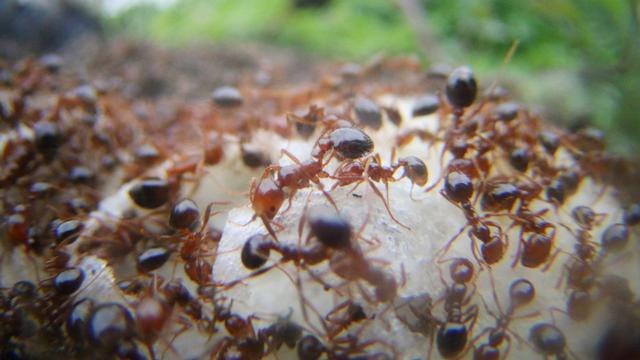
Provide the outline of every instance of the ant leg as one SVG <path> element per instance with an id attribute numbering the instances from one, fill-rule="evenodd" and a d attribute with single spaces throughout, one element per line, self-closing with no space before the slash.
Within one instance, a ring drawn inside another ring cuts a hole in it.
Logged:
<path id="1" fill-rule="evenodd" d="M 359 180 L 358 180 L 353 188 L 352 188 L 347 192 L 347 196 L 351 194 L 364 182 L 364 178 Z"/>
<path id="2" fill-rule="evenodd" d="M 367 179 L 368 182 L 370 186 L 374 191 L 376 195 L 380 197 L 386 209 L 390 216 L 394 221 L 395 222 L 402 227 L 408 230 L 411 230 L 411 228 L 403 224 L 398 220 L 395 217 L 392 213 L 390 208 L 388 204 L 385 200 L 383 195 L 373 182 L 371 179 Z"/>
<path id="3" fill-rule="evenodd" d="M 446 145 L 445 146 L 442 150 L 439 160 L 440 168 L 440 173 L 437 180 L 433 184 L 426 187 L 424 191 L 427 192 L 431 191 L 433 189 L 441 182 L 444 177 L 444 171 L 445 173 L 444 164 L 444 157 L 446 153 L 447 148 Z"/>
<path id="4" fill-rule="evenodd" d="M 505 338 L 506 342 L 507 342 L 505 351 L 504 355 L 504 359 L 508 359 L 508 355 L 510 351 L 511 347 L 511 337 L 509 336 L 505 336 Z M 521 345 L 520 343 L 519 346 Z"/>
<path id="5" fill-rule="evenodd" d="M 298 189 L 296 187 L 292 187 L 290 193 L 288 197 L 288 204 L 284 211 L 282 211 L 282 214 L 284 214 L 289 211 L 292 205 L 292 200 L 293 198 L 296 194 Z"/>
<path id="6" fill-rule="evenodd" d="M 438 255 L 436 255 L 437 261 L 438 265 L 439 264 L 449 260 L 442 260 L 441 257 L 443 257 L 448 251 L 457 238 L 461 235 L 470 224 L 467 223 L 467 224 L 462 227 L 445 245 L 445 246 L 436 252 L 436 254 L 441 253 Z"/>
<path id="7" fill-rule="evenodd" d="M 182 326 L 172 337 L 170 341 L 166 344 L 166 348 L 162 353 L 161 359 L 165 359 L 165 355 L 168 350 L 171 350 L 174 355 L 179 355 L 179 353 L 173 346 L 173 342 L 181 335 L 186 331 L 190 329 L 192 326 L 188 319 L 183 318 L 178 316 L 177 320 Z M 155 359 L 155 356 L 152 355 L 152 359 Z"/>
<path id="8" fill-rule="evenodd" d="M 350 300 L 345 300 L 345 301 L 335 307 L 330 312 L 325 315 L 325 320 L 329 321 L 330 322 L 335 322 L 335 319 L 331 319 L 332 316 L 341 310 L 353 304 L 354 303 Z"/>
<path id="9" fill-rule="evenodd" d="M 566 265 L 562 267 L 564 268 L 563 269 L 557 282 L 555 286 L 555 289 L 557 289 L 561 287 L 563 280 L 564 277 L 567 276 L 569 271 L 567 265 Z"/>
<path id="10" fill-rule="evenodd" d="M 519 236 L 518 245 L 514 259 L 511 265 L 511 268 L 515 268 L 515 267 L 520 259 L 522 250 L 522 247 L 524 243 L 523 235 L 524 236 L 523 228 L 521 227 L 519 232 Z"/>
<path id="11" fill-rule="evenodd" d="M 541 272 L 546 272 L 552 265 L 560 253 L 560 249 L 557 249 L 551 256 L 548 261 L 546 265 L 542 268 Z"/>
<path id="12" fill-rule="evenodd" d="M 470 242 L 470 246 L 472 254 L 478 263 L 479 269 L 480 272 L 484 267 L 483 262 L 478 255 L 478 251 L 477 248 L 478 246 L 477 241 L 475 241 L 471 230 L 469 230 L 468 235 Z M 489 263 L 486 265 L 490 267 Z"/>

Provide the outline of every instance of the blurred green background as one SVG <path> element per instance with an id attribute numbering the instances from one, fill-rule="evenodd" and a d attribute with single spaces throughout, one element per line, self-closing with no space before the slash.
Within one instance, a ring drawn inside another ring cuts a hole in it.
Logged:
<path id="1" fill-rule="evenodd" d="M 639 0 L 541 0 L 523 1 L 501 0 L 248 0 L 178 0 L 172 5 L 159 8 L 150 4 L 137 5 L 105 18 L 107 29 L 130 36 L 148 38 L 171 47 L 202 40 L 222 43 L 246 41 L 273 44 L 299 49 L 325 58 L 349 61 L 365 61 L 376 54 L 417 54 L 426 67 L 434 64 L 471 65 L 485 86 L 501 72 L 500 78 L 507 87 L 515 90 L 516 98 L 528 104 L 545 108 L 550 119 L 574 128 L 589 124 L 605 130 L 609 136 L 610 148 L 619 153 L 635 156 L 640 147 L 640 66 L 640 33 L 638 24 Z M 503 58 L 514 40 L 520 41 L 517 51 L 509 64 L 502 67 Z"/>

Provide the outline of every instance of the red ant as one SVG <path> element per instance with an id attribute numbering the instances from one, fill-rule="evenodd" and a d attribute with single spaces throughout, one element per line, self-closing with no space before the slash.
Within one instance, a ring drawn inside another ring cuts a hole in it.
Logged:
<path id="1" fill-rule="evenodd" d="M 445 321 L 441 321 L 435 339 L 439 354 L 446 359 L 457 357 L 467 348 L 468 336 L 472 333 L 478 314 L 478 307 L 474 304 L 463 310 L 463 307 L 468 306 L 475 292 L 475 286 L 473 291 L 468 291 L 467 285 L 473 278 L 473 268 L 470 261 L 462 258 L 458 258 L 453 260 L 450 266 L 450 276 L 454 282 L 454 286 L 448 287 L 441 274 L 441 281 L 445 284 L 446 288 L 444 296 L 444 307 L 447 314 Z"/>
<path id="2" fill-rule="evenodd" d="M 361 305 L 355 303 L 350 300 L 347 300 L 333 308 L 325 317 L 325 319 L 329 324 L 327 331 L 327 336 L 329 339 L 333 339 L 339 334 L 344 331 L 354 323 L 367 319 L 367 315 Z"/>
<path id="3" fill-rule="evenodd" d="M 440 251 L 442 257 L 447 252 L 453 243 L 464 231 L 468 227 L 470 227 L 469 236 L 471 239 L 476 238 L 482 242 L 481 249 L 481 253 L 484 260 L 488 265 L 494 264 L 501 259 L 505 251 L 506 244 L 503 240 L 503 235 L 501 226 L 494 222 L 485 220 L 486 216 L 482 217 L 478 216 L 470 202 L 470 200 L 474 192 L 473 184 L 471 180 L 465 173 L 457 171 L 452 171 L 447 174 L 445 178 L 445 187 L 440 193 L 451 203 L 463 210 L 467 223 L 447 243 Z M 472 253 L 480 265 L 483 265 L 477 255 L 476 248 L 477 244 L 472 240 L 471 245 Z M 491 228 L 495 229 L 498 234 L 492 234 Z"/>
<path id="4" fill-rule="evenodd" d="M 412 184 L 410 195 L 412 197 L 413 186 L 417 184 L 420 186 L 426 184 L 428 176 L 427 168 L 423 161 L 414 156 L 401 159 L 390 166 L 384 166 L 378 153 L 364 160 L 355 161 L 342 163 L 332 177 L 337 180 L 332 189 L 332 190 L 339 186 L 345 186 L 353 183 L 357 183 L 349 192 L 353 192 L 362 182 L 366 181 L 377 196 L 379 196 L 391 218 L 397 223 L 408 230 L 408 227 L 399 222 L 392 213 L 389 204 L 389 182 L 395 182 L 405 177 L 409 178 Z M 383 182 L 386 190 L 386 199 L 377 187 L 373 182 Z M 401 166 L 404 170 L 402 177 L 398 179 L 394 178 L 394 174 Z"/>
<path id="5" fill-rule="evenodd" d="M 212 212 L 212 208 L 215 203 L 210 203 L 207 207 L 202 217 L 202 223 L 197 231 L 192 231 L 191 228 L 197 224 L 199 217 L 199 211 L 195 205 L 191 200 L 186 199 L 174 205 L 171 212 L 170 221 L 171 225 L 179 231 L 181 236 L 186 237 L 181 240 L 180 251 L 180 255 L 184 262 L 184 271 L 191 280 L 200 285 L 209 284 L 212 280 L 212 265 L 205 258 L 209 252 L 208 241 L 219 241 L 219 236 L 213 233 L 208 224 L 210 217 L 216 214 Z"/>
<path id="6" fill-rule="evenodd" d="M 502 310 L 500 303 L 495 292 L 495 286 L 492 275 L 490 275 L 491 282 L 493 287 L 493 297 L 499 312 L 498 316 L 492 311 L 491 311 L 485 301 L 483 301 L 487 313 L 495 319 L 495 326 L 486 328 L 478 335 L 473 340 L 474 343 L 488 333 L 487 342 L 476 348 L 474 352 L 474 359 L 481 360 L 500 358 L 500 351 L 498 348 L 507 340 L 507 347 L 504 353 L 504 358 L 507 358 L 511 345 L 511 339 L 510 334 L 514 336 L 520 341 L 523 341 L 518 334 L 508 328 L 512 320 L 534 317 L 540 313 L 536 312 L 525 315 L 514 316 L 515 310 L 528 304 L 532 301 L 535 295 L 535 289 L 532 283 L 525 279 L 517 279 L 512 282 L 509 289 L 509 305 L 506 312 Z"/>
<path id="7" fill-rule="evenodd" d="M 292 350 L 296 345 L 302 336 L 303 328 L 289 319 L 290 315 L 285 317 L 279 317 L 277 321 L 265 328 L 257 330 L 253 324 L 253 320 L 257 320 L 259 318 L 253 315 L 245 318 L 231 312 L 231 305 L 224 307 L 219 307 L 215 315 L 215 321 L 219 321 L 224 322 L 224 327 L 228 334 L 215 344 L 210 353 L 210 357 L 224 358 L 234 348 L 239 352 L 243 359 L 261 359 L 265 356 L 278 350 L 283 344 Z"/>

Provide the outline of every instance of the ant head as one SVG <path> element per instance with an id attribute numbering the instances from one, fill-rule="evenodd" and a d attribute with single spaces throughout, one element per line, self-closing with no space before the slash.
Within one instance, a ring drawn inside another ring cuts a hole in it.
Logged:
<path id="1" fill-rule="evenodd" d="M 255 212 L 258 216 L 267 218 L 268 220 L 272 220 L 277 214 L 285 199 L 285 192 L 276 184 L 274 180 L 269 177 L 261 180 L 255 191 L 252 195 L 252 205 Z"/>

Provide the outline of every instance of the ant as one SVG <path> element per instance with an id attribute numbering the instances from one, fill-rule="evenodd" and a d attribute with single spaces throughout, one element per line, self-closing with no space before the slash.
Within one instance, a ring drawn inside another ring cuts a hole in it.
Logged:
<path id="1" fill-rule="evenodd" d="M 529 339 L 535 350 L 543 354 L 545 357 L 554 356 L 558 359 L 567 359 L 567 352 L 573 356 L 571 357 L 578 358 L 567 349 L 566 338 L 559 328 L 554 325 L 546 323 L 538 323 L 531 327 L 529 334 Z"/>
<path id="2" fill-rule="evenodd" d="M 218 309 L 215 314 L 215 321 L 223 322 L 227 335 L 215 344 L 210 353 L 211 358 L 217 355 L 217 358 L 224 358 L 234 347 L 240 354 L 242 359 L 261 359 L 265 356 L 280 349 L 283 344 L 292 350 L 296 345 L 302 336 L 303 328 L 289 319 L 291 314 L 285 317 L 279 317 L 277 321 L 265 328 L 256 330 L 253 321 L 259 319 L 256 315 L 251 315 L 245 318 L 230 311 L 232 304 Z"/>
<path id="3" fill-rule="evenodd" d="M 272 165 L 266 168 L 262 178 L 264 179 L 268 173 L 277 172 L 276 183 L 280 188 L 289 188 L 288 196 L 288 205 L 285 212 L 290 209 L 292 200 L 298 190 L 309 187 L 312 182 L 321 190 L 326 198 L 337 211 L 337 205 L 330 195 L 324 190 L 320 179 L 325 178 L 329 176 L 323 169 L 322 159 L 310 159 L 303 162 L 285 149 L 282 149 L 281 152 L 293 161 L 295 164 L 283 166 L 277 165 Z"/>
<path id="4" fill-rule="evenodd" d="M 519 341 L 523 341 L 518 334 L 509 329 L 509 324 L 515 319 L 528 318 L 539 315 L 538 311 L 527 315 L 514 316 L 515 310 L 529 304 L 535 296 L 535 289 L 532 283 L 526 279 L 522 278 L 514 280 L 511 284 L 509 290 L 509 305 L 505 313 L 502 309 L 500 303 L 495 292 L 495 285 L 493 280 L 493 276 L 490 275 L 491 282 L 493 287 L 493 297 L 498 309 L 499 315 L 491 311 L 485 301 L 483 301 L 487 313 L 495 319 L 495 326 L 486 328 L 478 335 L 473 340 L 474 343 L 488 333 L 487 342 L 476 348 L 474 352 L 474 359 L 481 360 L 499 358 L 500 351 L 498 348 L 506 341 L 507 347 L 504 353 L 504 358 L 507 358 L 511 345 L 511 339 L 509 334 L 514 335 Z"/>
<path id="5" fill-rule="evenodd" d="M 441 256 L 445 255 L 457 238 L 464 232 L 467 227 L 470 227 L 468 234 L 471 239 L 476 238 L 482 242 L 481 249 L 481 253 L 484 261 L 489 265 L 495 264 L 501 259 L 505 251 L 506 244 L 503 240 L 503 235 L 501 226 L 493 221 L 486 221 L 486 216 L 481 217 L 477 214 L 470 201 L 474 191 L 472 180 L 463 172 L 457 171 L 450 171 L 445 178 L 445 187 L 440 192 L 448 201 L 463 211 L 467 222 L 447 243 L 444 247 L 439 250 Z M 472 253 L 482 267 L 482 263 L 477 254 L 476 249 L 477 244 L 472 240 L 471 245 Z M 492 234 L 491 228 L 495 229 L 497 234 Z"/>
<path id="6" fill-rule="evenodd" d="M 397 358 L 397 356 L 391 357 L 385 353 L 379 352 L 371 354 L 361 355 L 367 347 L 377 343 L 382 343 L 388 346 L 379 340 L 371 340 L 360 342 L 358 338 L 353 336 L 347 336 L 346 338 L 334 341 L 332 346 L 325 346 L 315 335 L 309 334 L 303 337 L 298 343 L 297 348 L 297 354 L 299 359 L 317 360 L 324 354 L 331 360 L 336 360 L 348 358 L 363 358 L 375 360 L 387 360 L 393 358 Z M 395 349 L 391 349 L 393 350 L 395 354 Z M 353 357 L 349 355 L 355 355 Z"/>
<path id="7" fill-rule="evenodd" d="M 328 193 L 323 190 L 319 178 L 326 176 L 322 168 L 335 156 L 339 159 L 359 159 L 372 151 L 374 144 L 370 137 L 360 129 L 352 127 L 350 122 L 331 116 L 320 119 L 326 128 L 316 142 L 312 155 L 314 159 L 303 163 L 287 151 L 281 151 L 293 160 L 297 167 L 292 166 L 288 167 L 273 166 L 266 169 L 259 181 L 253 180 L 251 184 L 249 197 L 255 214 L 251 221 L 259 217 L 272 237 L 277 240 L 277 235 L 270 224 L 279 211 L 286 197 L 283 187 L 289 187 L 291 191 L 289 198 L 289 207 L 293 196 L 298 189 L 308 186 L 308 182 L 312 182 L 319 186 L 329 201 L 336 207 L 335 203 Z M 278 180 L 274 180 L 269 174 L 278 169 Z M 306 119 L 295 117 L 289 117 L 299 122 L 305 123 Z M 325 155 L 329 151 L 330 155 L 324 160 Z"/>
<path id="8" fill-rule="evenodd" d="M 334 338 L 340 333 L 344 331 L 354 323 L 367 319 L 367 316 L 362 306 L 350 300 L 347 300 L 333 308 L 325 317 L 325 319 L 330 325 L 327 331 L 327 336 L 330 340 Z"/>
<path id="9" fill-rule="evenodd" d="M 209 284 L 212 280 L 212 265 L 204 259 L 207 255 L 209 241 L 216 241 L 220 239 L 208 226 L 209 218 L 216 214 L 212 209 L 214 202 L 210 203 L 207 207 L 202 217 L 202 223 L 196 231 L 190 230 L 196 225 L 200 217 L 198 209 L 194 202 L 188 199 L 184 199 L 173 206 L 171 213 L 169 223 L 185 238 L 181 240 L 180 256 L 185 263 L 184 270 L 188 277 L 197 284 L 202 285 Z"/>
<path id="10" fill-rule="evenodd" d="M 574 246 L 574 252 L 571 257 L 569 262 L 565 265 L 565 270 L 567 274 L 567 284 L 569 288 L 586 292 L 590 289 L 594 282 L 598 265 L 600 259 L 595 259 L 597 250 L 596 249 L 597 244 L 592 240 L 591 233 L 592 228 L 598 225 L 604 220 L 605 214 L 596 214 L 590 207 L 584 206 L 578 206 L 572 210 L 571 216 L 578 225 L 579 228 L 576 234 L 568 225 L 560 224 L 576 237 L 576 243 Z"/>
<path id="11" fill-rule="evenodd" d="M 325 207 L 319 207 L 311 210 L 308 220 L 310 231 L 307 242 L 313 237 L 319 242 L 315 245 L 305 246 L 298 246 L 272 241 L 269 237 L 259 234 L 251 236 L 245 243 L 242 250 L 241 257 L 242 262 L 245 267 L 252 270 L 261 268 L 267 261 L 271 250 L 280 253 L 281 257 L 278 263 L 259 270 L 249 275 L 250 278 L 265 273 L 280 264 L 291 261 L 298 266 L 314 265 L 329 260 L 330 267 L 338 276 L 348 280 L 362 279 L 374 287 L 377 300 L 384 302 L 390 302 L 397 295 L 397 283 L 393 277 L 381 270 L 371 265 L 357 245 L 353 241 L 351 225 L 346 219 Z M 231 284 L 235 284 L 242 280 L 238 280 Z M 304 214 L 300 221 L 306 218 Z"/>
<path id="12" fill-rule="evenodd" d="M 470 261 L 463 258 L 455 258 L 450 266 L 450 276 L 454 282 L 453 286 L 447 286 L 441 274 L 441 281 L 445 284 L 446 288 L 444 296 L 444 308 L 447 315 L 445 321 L 440 321 L 438 330 L 436 334 L 436 344 L 440 355 L 446 359 L 458 357 L 467 347 L 468 337 L 472 332 L 478 315 L 478 305 L 468 306 L 471 300 L 475 291 L 475 285 L 473 291 L 468 291 L 467 285 L 473 278 L 474 270 Z M 464 306 L 469 307 L 463 311 Z"/>
<path id="13" fill-rule="evenodd" d="M 349 193 L 352 193 L 362 182 L 366 181 L 377 196 L 379 196 L 391 218 L 402 227 L 410 229 L 398 221 L 392 213 L 389 204 L 389 182 L 394 182 L 406 177 L 412 182 L 410 195 L 413 200 L 412 193 L 415 184 L 422 186 L 426 184 L 428 177 L 427 167 L 422 160 L 414 156 L 404 158 L 389 166 L 382 165 L 382 161 L 378 153 L 364 160 L 343 163 L 336 171 L 332 177 L 337 180 L 332 189 L 332 190 L 339 186 L 345 186 L 353 183 L 357 183 Z M 386 190 L 386 199 L 377 187 L 373 182 L 383 182 Z M 394 174 L 401 166 L 404 170 L 402 177 L 398 179 L 394 178 Z"/>

